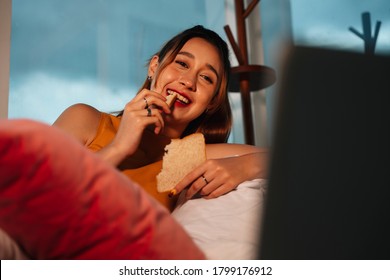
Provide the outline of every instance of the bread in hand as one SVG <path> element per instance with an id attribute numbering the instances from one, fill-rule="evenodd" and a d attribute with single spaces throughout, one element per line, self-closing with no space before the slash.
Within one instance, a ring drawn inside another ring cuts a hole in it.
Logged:
<path id="1" fill-rule="evenodd" d="M 166 102 L 170 108 L 171 108 L 175 101 L 177 97 L 177 93 L 173 93 L 173 94 L 168 95 L 166 99 Z"/>
<path id="2" fill-rule="evenodd" d="M 182 139 L 173 139 L 165 148 L 165 153 L 163 157 L 162 168 L 161 172 L 157 176 L 157 192 L 167 192 L 174 188 L 178 182 L 182 180 L 185 176 L 195 168 L 206 161 L 206 153 L 205 140 L 203 134 L 199 133 L 195 133 L 185 137 Z"/>

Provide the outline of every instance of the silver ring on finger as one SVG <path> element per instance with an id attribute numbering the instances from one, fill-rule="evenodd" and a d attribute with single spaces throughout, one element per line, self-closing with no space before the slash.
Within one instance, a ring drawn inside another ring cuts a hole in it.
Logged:
<path id="1" fill-rule="evenodd" d="M 209 184 L 208 180 L 206 179 L 204 175 L 201 175 L 201 177 L 204 181 L 206 185 Z"/>
<path id="2" fill-rule="evenodd" d="M 147 117 L 148 117 L 152 116 L 152 112 L 150 108 L 148 107 L 146 108 L 147 112 Z"/>
<path id="3" fill-rule="evenodd" d="M 143 99 L 144 99 L 145 105 L 144 109 L 150 108 L 149 107 L 149 105 L 147 100 L 145 96 Z"/>

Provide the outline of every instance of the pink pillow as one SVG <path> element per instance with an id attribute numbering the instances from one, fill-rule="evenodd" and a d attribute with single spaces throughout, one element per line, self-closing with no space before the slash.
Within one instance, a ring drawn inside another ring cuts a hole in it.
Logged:
<path id="1" fill-rule="evenodd" d="M 146 194 L 140 187 L 71 138 L 57 128 L 31 120 L 0 120 L 0 226 L 26 253 L 30 257 L 36 259 L 203 259 L 204 255 L 182 228 L 170 215 L 167 210 Z"/>

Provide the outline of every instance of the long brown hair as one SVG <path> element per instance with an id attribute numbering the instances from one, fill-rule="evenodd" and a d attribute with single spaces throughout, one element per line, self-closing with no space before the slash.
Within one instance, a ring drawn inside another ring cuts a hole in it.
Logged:
<path id="1" fill-rule="evenodd" d="M 220 143 L 227 142 L 231 130 L 232 122 L 232 114 L 228 96 L 228 88 L 230 68 L 229 51 L 226 42 L 214 31 L 207 29 L 200 25 L 197 25 L 178 34 L 168 41 L 156 54 L 159 58 L 159 67 L 155 79 L 157 79 L 158 73 L 169 64 L 173 61 L 186 42 L 193 38 L 201 38 L 215 46 L 218 51 L 223 67 L 223 71 L 219 85 L 208 109 L 197 118 L 190 122 L 181 137 L 197 132 L 203 133 L 205 137 L 206 143 Z M 143 89 L 150 89 L 151 85 L 151 81 L 147 78 L 139 91 Z"/>

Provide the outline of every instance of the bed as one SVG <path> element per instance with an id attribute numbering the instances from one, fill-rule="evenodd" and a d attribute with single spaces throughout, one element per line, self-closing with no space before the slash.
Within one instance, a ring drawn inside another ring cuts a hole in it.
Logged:
<path id="1" fill-rule="evenodd" d="M 111 166 L 107 164 L 57 128 L 35 121 L 25 120 L 0 120 L 0 259 L 253 259 L 257 256 L 261 223 L 261 216 L 266 190 L 266 181 L 260 179 L 242 183 L 237 189 L 219 198 L 210 200 L 194 199 L 178 205 L 171 214 L 137 185 Z"/>

